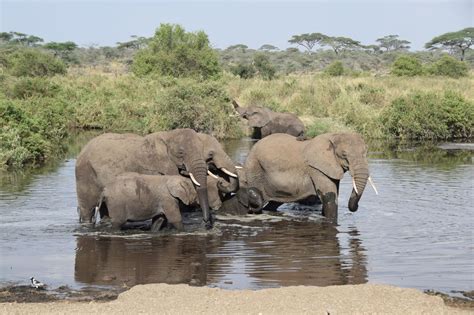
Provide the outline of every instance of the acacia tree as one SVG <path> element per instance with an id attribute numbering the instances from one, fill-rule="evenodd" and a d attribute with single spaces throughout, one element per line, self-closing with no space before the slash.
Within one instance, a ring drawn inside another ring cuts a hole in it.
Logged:
<path id="1" fill-rule="evenodd" d="M 321 33 L 304 33 L 306 34 L 297 35 L 293 35 L 291 39 L 288 42 L 292 44 L 296 44 L 302 46 L 307 49 L 308 53 L 312 50 L 315 45 L 320 44 L 326 39 L 329 37 Z"/>
<path id="2" fill-rule="evenodd" d="M 337 55 L 342 51 L 344 50 L 348 50 L 361 47 L 361 46 L 360 42 L 346 37 L 329 37 L 329 36 L 322 40 L 322 45 L 326 45 L 331 47 Z"/>
<path id="3" fill-rule="evenodd" d="M 248 47 L 247 45 L 243 44 L 234 44 L 236 45 L 232 45 L 226 48 L 226 50 L 238 51 L 245 52 Z"/>
<path id="4" fill-rule="evenodd" d="M 270 44 L 266 44 L 262 45 L 259 49 L 260 50 L 271 51 L 275 51 L 279 50 L 279 48 Z"/>
<path id="5" fill-rule="evenodd" d="M 456 32 L 449 32 L 441 35 L 434 38 L 429 42 L 425 44 L 425 48 L 430 49 L 441 49 L 445 50 L 456 51 L 456 50 L 461 52 L 460 60 L 463 61 L 464 59 L 466 49 L 467 51 L 474 43 L 474 27 L 469 27 Z"/>
<path id="6" fill-rule="evenodd" d="M 399 35 L 388 35 L 383 37 L 376 40 L 379 44 L 380 47 L 385 49 L 386 52 L 391 51 L 395 51 L 406 50 L 410 48 L 409 44 L 411 44 L 411 42 L 404 40 L 399 39 Z"/>
<path id="7" fill-rule="evenodd" d="M 55 56 L 67 61 L 69 61 L 71 52 L 75 50 L 77 46 L 74 42 L 70 41 L 66 41 L 68 42 L 52 42 L 46 43 L 43 47 L 49 50 L 52 50 Z"/>
<path id="8" fill-rule="evenodd" d="M 117 48 L 119 49 L 123 49 L 138 50 L 146 47 L 150 39 L 148 38 L 135 35 L 131 35 L 132 40 L 131 40 L 127 42 L 117 42 Z"/>

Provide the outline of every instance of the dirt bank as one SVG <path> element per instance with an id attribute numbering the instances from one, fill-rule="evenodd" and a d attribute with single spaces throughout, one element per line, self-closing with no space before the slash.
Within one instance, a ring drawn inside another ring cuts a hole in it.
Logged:
<path id="1" fill-rule="evenodd" d="M 90 314 L 120 314 L 143 313 L 178 314 L 300 314 L 308 313 L 319 314 L 377 313 L 390 314 L 472 314 L 472 311 L 451 308 L 445 305 L 442 299 L 436 296 L 429 296 L 415 289 L 407 289 L 384 285 L 369 284 L 322 287 L 308 287 L 302 286 L 254 291 L 245 290 L 239 291 L 233 291 L 204 287 L 193 287 L 186 285 L 150 284 L 146 285 L 138 285 L 123 293 L 116 300 L 108 302 L 93 302 L 87 303 L 65 301 L 42 303 L 0 303 L 0 314 L 7 314 L 69 314 L 73 313 Z"/>

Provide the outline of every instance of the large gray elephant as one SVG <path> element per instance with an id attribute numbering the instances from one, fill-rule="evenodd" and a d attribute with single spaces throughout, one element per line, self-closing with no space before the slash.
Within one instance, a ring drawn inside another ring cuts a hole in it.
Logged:
<path id="1" fill-rule="evenodd" d="M 269 136 L 255 144 L 249 154 L 244 167 L 246 174 L 247 187 L 260 193 L 262 197 L 254 200 L 261 200 L 259 207 L 263 207 L 265 202 L 271 201 L 279 203 L 294 202 L 307 199 L 312 196 L 318 196 L 322 203 L 322 209 L 323 215 L 332 221 L 337 222 L 339 183 L 345 172 L 349 171 L 353 179 L 353 188 L 348 205 L 351 212 L 358 210 L 358 204 L 368 180 L 372 183 L 370 179 L 367 156 L 367 147 L 360 135 L 353 133 L 337 133 L 335 134 L 324 134 L 307 141 L 298 141 L 295 137 L 284 134 L 277 134 Z"/>
<path id="2" fill-rule="evenodd" d="M 191 180 L 185 177 L 177 175 L 147 175 L 130 172 L 121 174 L 112 182 L 106 185 L 98 203 L 98 209 L 102 218 L 106 216 L 110 218 L 113 228 L 120 228 L 128 221 L 143 221 L 152 219 L 152 232 L 157 232 L 167 222 L 179 230 L 183 228 L 180 204 L 191 206 L 196 206 L 198 203 L 197 193 Z M 221 200 L 219 192 L 217 188 L 217 180 L 208 175 L 207 182 L 210 209 L 216 210 L 220 208 L 221 204 Z"/>
<path id="3" fill-rule="evenodd" d="M 206 227 L 212 227 L 212 217 L 209 210 L 207 180 L 206 180 L 209 170 L 219 177 L 218 186 L 219 190 L 225 193 L 236 191 L 238 187 L 238 180 L 234 164 L 222 148 L 218 141 L 212 136 L 196 132 L 191 129 L 178 129 L 170 131 L 153 133 L 143 137 L 135 134 L 121 134 L 107 133 L 94 138 L 83 148 L 76 161 L 76 188 L 78 200 L 78 210 L 81 222 L 90 222 L 94 220 L 95 207 L 104 187 L 119 175 L 125 172 L 133 172 L 152 175 L 178 175 L 189 176 L 194 183 Z"/>
<path id="4" fill-rule="evenodd" d="M 303 123 L 295 114 L 289 113 L 282 113 L 274 112 L 268 108 L 256 106 L 242 107 L 233 99 L 233 106 L 242 118 L 248 120 L 248 125 L 253 128 L 252 138 L 257 139 L 263 138 L 271 134 L 280 133 L 284 133 L 303 138 L 305 129 Z"/>

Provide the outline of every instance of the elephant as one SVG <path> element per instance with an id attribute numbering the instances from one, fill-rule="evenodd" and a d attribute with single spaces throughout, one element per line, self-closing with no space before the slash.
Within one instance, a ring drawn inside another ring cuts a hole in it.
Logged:
<path id="1" fill-rule="evenodd" d="M 203 220 L 207 228 L 211 228 L 213 224 L 208 201 L 207 175 L 211 174 L 219 178 L 217 186 L 222 193 L 229 193 L 238 190 L 238 180 L 234 164 L 215 138 L 206 134 L 198 133 L 191 129 L 176 129 L 171 131 L 158 132 L 143 136 L 132 134 L 105 133 L 89 141 L 81 151 L 77 158 L 75 170 L 79 220 L 81 222 L 93 222 L 95 218 L 95 207 L 104 188 L 107 184 L 115 180 L 118 175 L 127 172 L 133 172 L 151 175 L 176 175 L 189 176 L 193 182 L 197 193 L 199 203 L 203 212 Z"/>
<path id="2" fill-rule="evenodd" d="M 284 133 L 303 138 L 304 136 L 305 128 L 303 123 L 295 114 L 289 113 L 278 113 L 264 107 L 252 106 L 246 107 L 242 107 L 233 99 L 233 105 L 235 109 L 242 118 L 248 120 L 249 126 L 253 128 L 252 138 L 257 139 L 261 139 L 271 134 L 280 133 Z"/>
<path id="3" fill-rule="evenodd" d="M 316 195 L 322 201 L 322 215 L 333 222 L 337 222 L 339 183 L 345 172 L 349 171 L 353 179 L 353 188 L 348 205 L 350 211 L 355 212 L 358 208 L 358 204 L 368 180 L 373 185 L 369 172 L 367 156 L 367 146 L 361 136 L 355 133 L 330 133 L 321 135 L 309 140 L 299 141 L 296 137 L 285 134 L 276 134 L 268 136 L 254 145 L 249 154 L 244 166 L 246 177 L 246 184 L 247 188 L 260 193 L 261 197 L 252 199 L 261 201 L 257 209 L 263 207 L 266 202 L 281 203 L 296 202 Z"/>
<path id="4" fill-rule="evenodd" d="M 157 232 L 167 222 L 171 224 L 178 230 L 182 230 L 183 226 L 179 203 L 190 206 L 195 206 L 198 202 L 198 197 L 191 180 L 185 177 L 177 175 L 149 175 L 130 172 L 121 174 L 112 182 L 106 185 L 100 197 L 97 208 L 102 219 L 106 216 L 110 218 L 113 228 L 120 228 L 128 221 L 144 221 L 152 219 L 152 232 Z M 207 182 L 210 209 L 216 210 L 220 208 L 221 204 L 220 194 L 217 188 L 217 180 L 208 175 Z"/>

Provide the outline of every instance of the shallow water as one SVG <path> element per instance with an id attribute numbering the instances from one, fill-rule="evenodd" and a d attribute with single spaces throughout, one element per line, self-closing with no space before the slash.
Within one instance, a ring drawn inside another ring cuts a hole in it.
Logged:
<path id="1" fill-rule="evenodd" d="M 260 216 L 232 217 L 219 216 L 215 229 L 208 233 L 200 228 L 200 213 L 186 214 L 186 233 L 168 233 L 156 235 L 141 231 L 110 232 L 105 228 L 94 229 L 80 226 L 77 219 L 74 174 L 74 158 L 84 140 L 75 141 L 69 159 L 35 172 L 0 174 L 0 284 L 14 283 L 25 284 L 32 275 L 53 287 L 68 285 L 73 288 L 88 286 L 131 286 L 135 284 L 160 282 L 215 286 L 229 289 L 260 288 L 294 285 L 314 285 L 355 284 L 369 282 L 390 284 L 421 289 L 432 289 L 449 293 L 453 290 L 474 290 L 473 188 L 474 178 L 473 154 L 462 145 L 446 146 L 434 144 L 420 146 L 370 145 L 370 169 L 379 191 L 379 196 L 367 187 L 357 213 L 350 213 L 346 207 L 351 188 L 350 176 L 346 175 L 341 184 L 339 226 L 329 225 L 320 215 L 322 209 L 293 205 L 284 205 L 275 213 L 266 213 Z M 243 163 L 253 141 L 244 140 L 225 142 L 226 151 L 238 162 Z"/>

